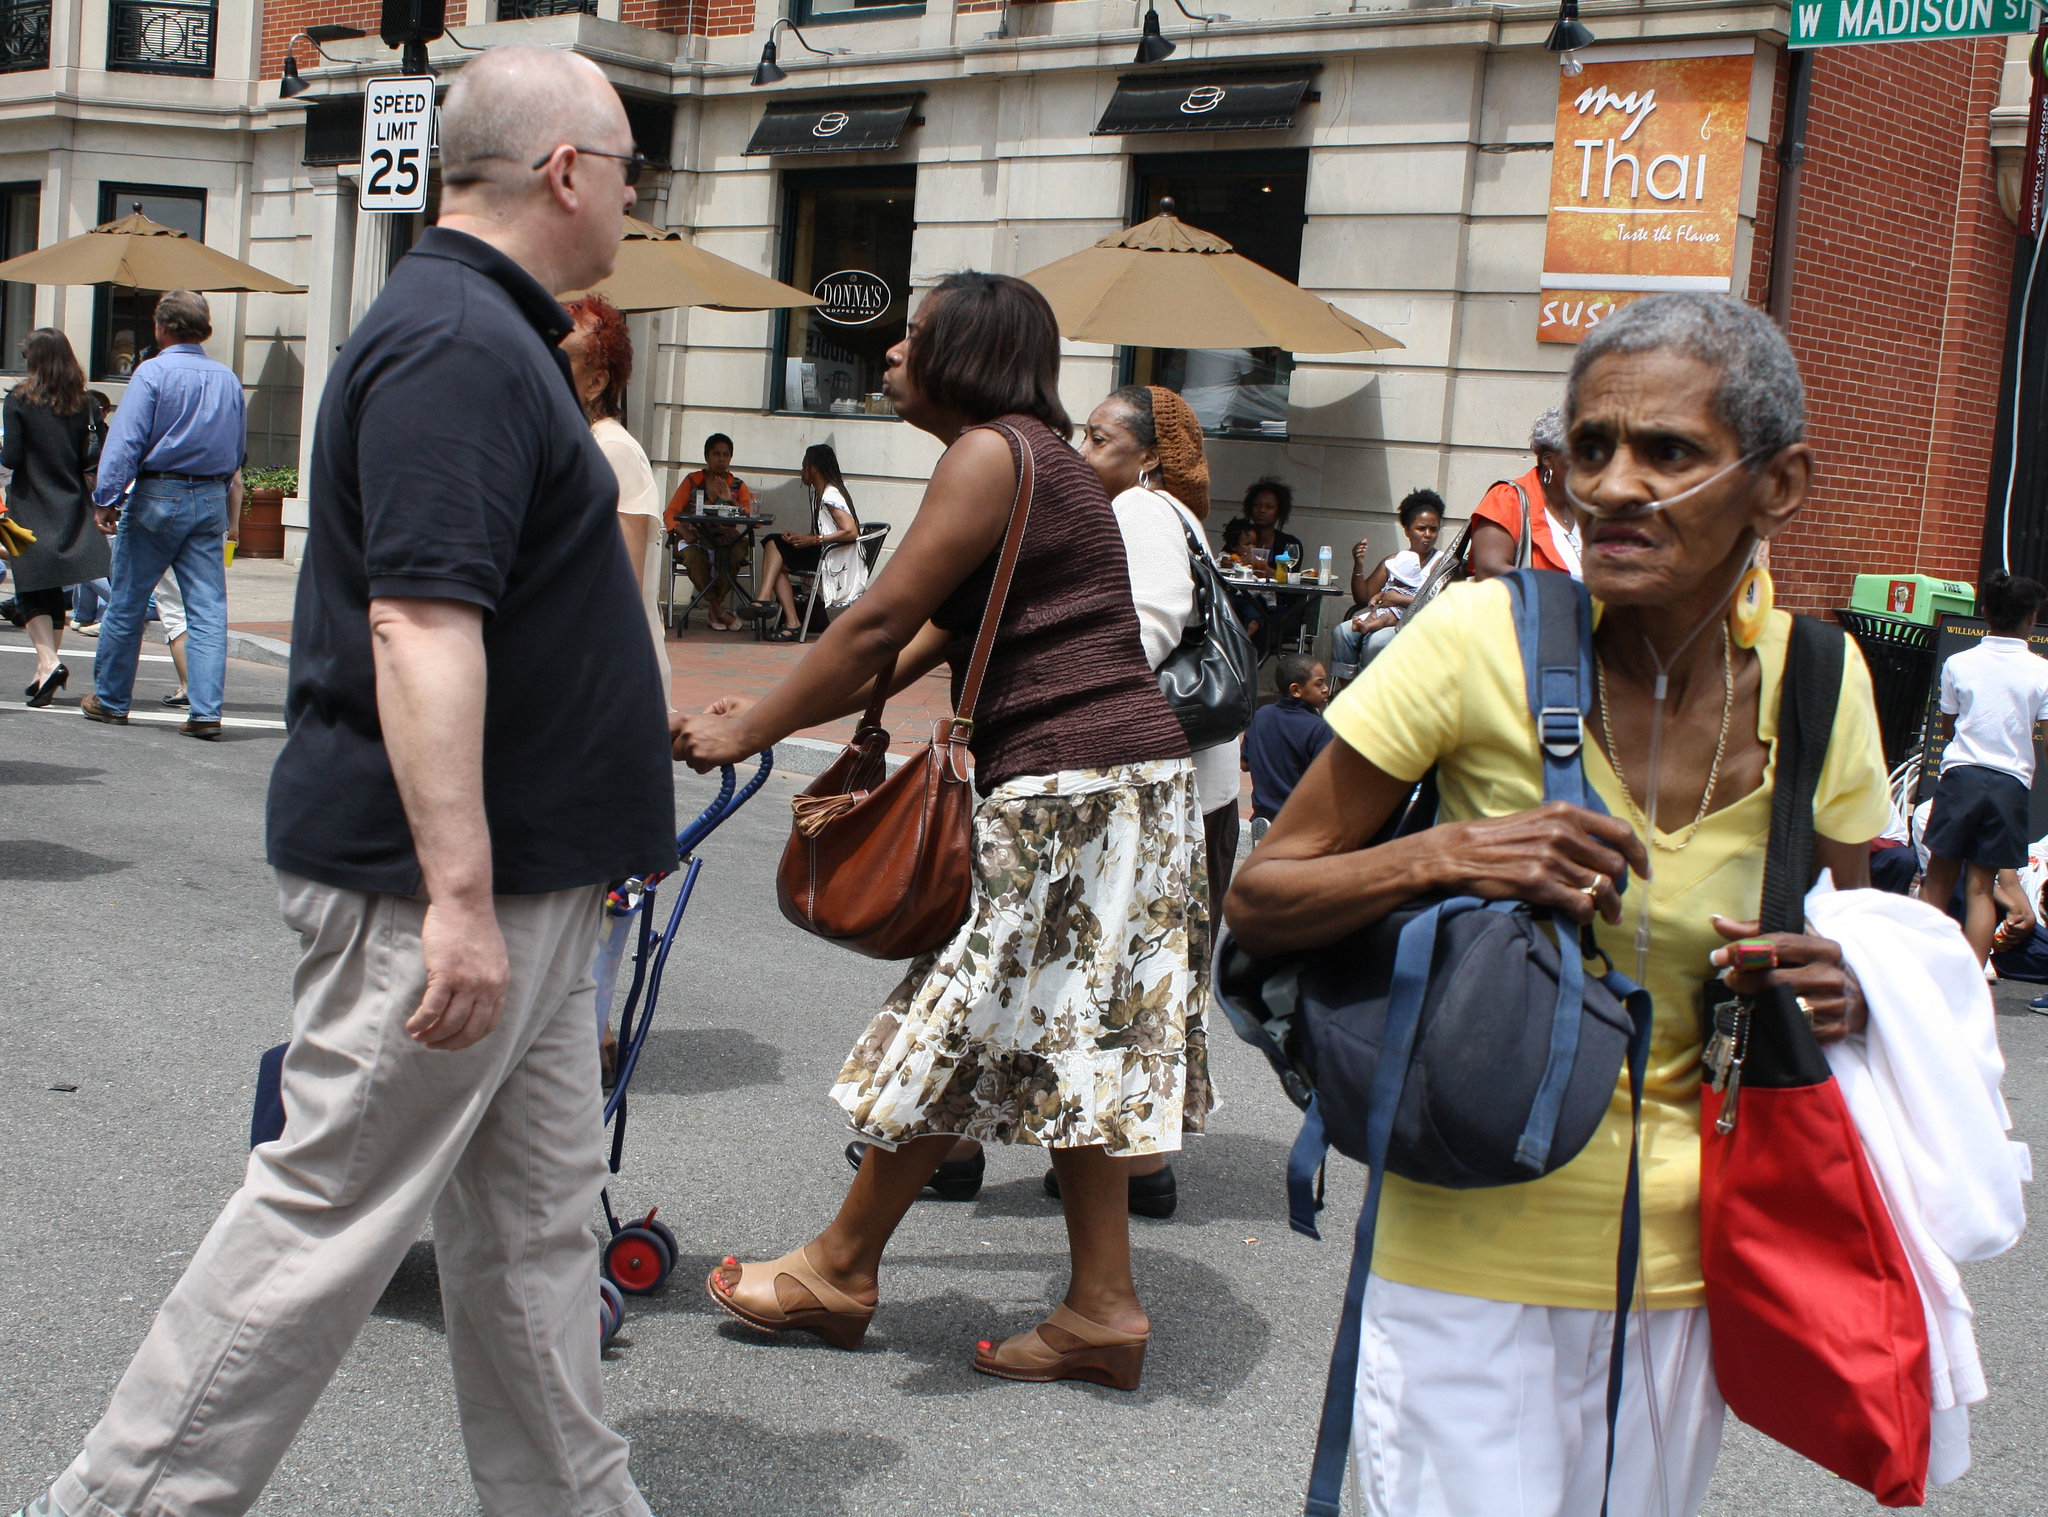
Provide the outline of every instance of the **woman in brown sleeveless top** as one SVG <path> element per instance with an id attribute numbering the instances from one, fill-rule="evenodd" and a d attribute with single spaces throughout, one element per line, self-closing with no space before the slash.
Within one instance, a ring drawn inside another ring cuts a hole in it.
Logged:
<path id="1" fill-rule="evenodd" d="M 724 1264 L 707 1282 L 716 1304 L 762 1331 L 804 1330 L 849 1349 L 858 1343 L 877 1304 L 880 1258 L 894 1230 L 958 1137 L 1047 1147 L 1060 1180 L 1074 1270 L 1064 1303 L 1038 1328 L 976 1351 L 975 1368 L 1013 1380 L 1082 1379 L 1135 1388 L 1150 1326 L 1130 1278 L 1126 1160 L 1178 1149 L 1183 1130 L 1200 1130 L 1211 1104 L 1204 1027 L 1209 928 L 1201 821 L 1188 745 L 1144 658 L 1118 526 L 1098 477 L 1063 440 L 1072 429 L 1057 397 L 1058 335 L 1051 310 L 1036 289 L 1008 276 L 957 274 L 931 292 L 890 357 L 885 385 L 899 415 L 947 444 L 914 523 L 885 569 L 774 691 L 754 705 L 722 700 L 706 715 L 676 718 L 676 755 L 703 769 L 752 754 L 800 729 L 863 710 L 878 673 L 899 690 L 946 659 L 957 699 L 1028 446 L 1036 489 L 975 717 L 977 887 L 968 918 L 948 945 L 916 961 L 850 1056 L 832 1092 L 869 1148 L 837 1218 L 814 1241 L 770 1264 Z"/>

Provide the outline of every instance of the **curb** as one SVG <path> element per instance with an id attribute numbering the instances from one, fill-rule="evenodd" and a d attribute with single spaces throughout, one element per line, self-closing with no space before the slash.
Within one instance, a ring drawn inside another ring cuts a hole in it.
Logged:
<path id="1" fill-rule="evenodd" d="M 291 653 L 290 644 L 281 639 L 230 629 L 226 635 L 228 657 L 278 668 L 289 668 Z"/>
<path id="2" fill-rule="evenodd" d="M 821 774 L 844 751 L 842 745 L 809 738 L 787 738 L 774 745 L 776 771 L 814 776 Z M 887 771 L 893 773 L 904 761 L 904 755 L 892 752 L 886 758 Z"/>

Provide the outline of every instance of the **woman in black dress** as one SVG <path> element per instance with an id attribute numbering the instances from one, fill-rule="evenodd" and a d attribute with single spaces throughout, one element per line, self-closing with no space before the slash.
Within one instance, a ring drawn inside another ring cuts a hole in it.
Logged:
<path id="1" fill-rule="evenodd" d="M 14 474 L 6 496 L 10 516 L 35 533 L 36 543 L 11 564 L 16 586 L 16 615 L 28 631 L 37 653 L 36 678 L 25 690 L 29 706 L 48 706 L 70 673 L 58 657 L 67 610 L 66 587 L 110 575 L 110 544 L 94 523 L 85 475 L 96 462 L 102 434 L 85 394 L 84 378 L 71 345 L 61 330 L 45 328 L 32 331 L 23 343 L 27 376 L 0 403 L 0 427 L 5 429 L 0 462 Z"/>

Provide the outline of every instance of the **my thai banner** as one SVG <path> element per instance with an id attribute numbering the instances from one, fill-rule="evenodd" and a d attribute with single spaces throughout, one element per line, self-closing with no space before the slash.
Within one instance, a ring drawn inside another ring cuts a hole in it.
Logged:
<path id="1" fill-rule="evenodd" d="M 1574 343 L 1621 306 L 1648 293 L 1679 290 L 1729 291 L 1732 285 L 1752 86 L 1753 43 L 1744 39 L 1724 42 L 1622 45 L 1581 51 L 1582 74 L 1561 75 L 1539 317 L 1539 341 Z"/>

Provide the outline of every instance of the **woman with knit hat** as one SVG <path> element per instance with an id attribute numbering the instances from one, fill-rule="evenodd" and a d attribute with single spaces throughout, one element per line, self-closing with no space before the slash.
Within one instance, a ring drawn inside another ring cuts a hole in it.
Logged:
<path id="1" fill-rule="evenodd" d="M 1133 598 L 1148 664 L 1156 670 L 1180 644 L 1186 624 L 1196 611 L 1188 534 L 1198 543 L 1209 508 L 1209 476 L 1200 421 L 1181 395 L 1164 387 L 1130 385 L 1113 392 L 1090 415 L 1078 448 L 1109 492 L 1123 537 Z M 1230 883 L 1238 840 L 1240 772 L 1236 740 L 1194 754 L 1199 801 L 1203 814 L 1209 900 L 1220 902 Z M 1166 1156 L 1133 1159 L 1129 1179 L 1129 1210 L 1159 1219 L 1171 1216 L 1177 1204 L 1177 1182 Z M 1044 1183 L 1049 1194 L 1058 1195 L 1057 1177 L 1049 1170 Z M 1190 1026 L 1200 1020 L 1201 1007 L 1187 1007 Z"/>

